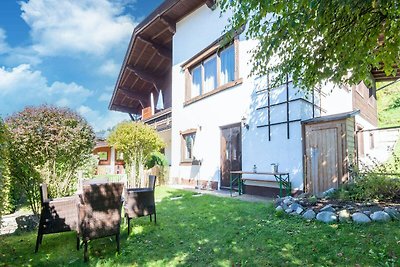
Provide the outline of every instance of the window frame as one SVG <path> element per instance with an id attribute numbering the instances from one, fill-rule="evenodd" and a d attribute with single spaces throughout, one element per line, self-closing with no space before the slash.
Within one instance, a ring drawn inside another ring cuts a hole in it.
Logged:
<path id="1" fill-rule="evenodd" d="M 181 132 L 180 131 L 181 141 L 181 160 L 180 165 L 192 165 L 193 161 L 195 160 L 193 156 L 193 148 L 195 143 L 196 137 L 197 129 L 188 129 L 188 130 Z M 191 158 L 187 158 L 185 157 L 187 149 L 186 145 L 186 141 L 185 137 L 190 135 L 194 135 L 194 140 L 192 146 L 192 156 Z"/>
<path id="2" fill-rule="evenodd" d="M 208 47 L 182 65 L 182 67 L 185 72 L 185 97 L 184 106 L 189 105 L 202 99 L 220 92 L 235 86 L 242 83 L 243 81 L 239 74 L 239 38 L 238 33 L 230 42 L 226 42 L 225 36 L 220 38 L 214 42 Z M 220 53 L 231 46 L 233 46 L 234 52 L 234 80 L 228 82 L 224 84 L 221 84 L 221 62 Z M 217 86 L 212 91 L 204 92 L 205 75 L 204 72 L 204 63 L 213 58 L 216 57 L 216 82 Z M 202 80 L 201 87 L 201 94 L 192 98 L 192 71 L 199 66 L 201 67 Z"/>

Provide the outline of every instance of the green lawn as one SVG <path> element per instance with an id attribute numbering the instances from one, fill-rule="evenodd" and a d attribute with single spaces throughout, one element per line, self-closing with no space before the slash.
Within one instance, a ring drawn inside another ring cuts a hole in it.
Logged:
<path id="1" fill-rule="evenodd" d="M 349 224 L 328 225 L 316 222 L 307 222 L 295 217 L 276 216 L 273 207 L 260 203 L 243 202 L 233 198 L 224 198 L 206 195 L 194 197 L 190 192 L 161 187 L 157 189 L 157 197 L 162 201 L 158 203 L 157 225 L 150 223 L 148 217 L 135 220 L 133 232 L 128 238 L 126 224 L 122 226 L 121 254 L 116 254 L 114 240 L 109 238 L 92 241 L 89 250 L 90 257 L 89 265 L 96 266 L 356 266 L 400 266 L 400 223 L 374 224 L 360 226 Z M 75 251 L 75 234 L 71 232 L 44 236 L 43 244 L 37 254 L 33 254 L 36 232 L 29 232 L 0 237 L 0 266 L 61 266 L 66 265 L 83 266 L 83 251 Z M 183 198 L 170 201 L 170 197 L 179 195 Z"/>

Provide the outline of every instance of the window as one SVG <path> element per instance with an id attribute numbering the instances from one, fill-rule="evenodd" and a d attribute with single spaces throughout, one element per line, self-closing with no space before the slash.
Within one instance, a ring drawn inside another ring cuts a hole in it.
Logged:
<path id="1" fill-rule="evenodd" d="M 210 91 L 214 90 L 217 86 L 217 58 L 218 57 L 214 56 L 205 61 L 203 64 L 204 72 L 204 93 L 210 92 Z"/>
<path id="2" fill-rule="evenodd" d="M 221 84 L 225 84 L 229 82 L 234 81 L 235 77 L 234 78 L 235 66 L 235 61 L 234 46 L 232 45 L 220 52 L 221 68 L 221 74 L 220 78 Z"/>
<path id="3" fill-rule="evenodd" d="M 103 161 L 107 161 L 108 159 L 108 153 L 105 151 L 101 151 L 103 152 L 98 152 L 98 154 L 99 160 Z"/>
<path id="4" fill-rule="evenodd" d="M 229 88 L 241 82 L 241 78 L 239 80 L 237 71 L 238 67 L 237 56 L 235 51 L 237 51 L 237 38 L 232 43 L 222 48 L 218 44 L 213 46 L 201 54 L 195 57 L 183 66 L 186 70 L 187 80 L 186 87 L 186 102 L 192 102 L 225 89 Z"/>
<path id="5" fill-rule="evenodd" d="M 116 160 L 119 161 L 123 161 L 124 159 L 124 157 L 123 152 L 120 151 L 116 151 Z"/>
<path id="6" fill-rule="evenodd" d="M 181 161 L 184 162 L 192 162 L 194 158 L 193 151 L 194 146 L 195 142 L 196 132 L 190 130 L 183 133 L 181 133 L 182 139 L 182 148 Z"/>

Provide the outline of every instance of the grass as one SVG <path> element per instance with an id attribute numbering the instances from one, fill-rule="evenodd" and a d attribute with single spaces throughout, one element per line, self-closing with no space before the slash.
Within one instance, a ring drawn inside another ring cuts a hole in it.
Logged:
<path id="1" fill-rule="evenodd" d="M 379 118 L 379 127 L 383 127 L 398 126 L 400 125 L 400 83 L 396 83 L 381 90 L 377 92 L 377 103 Z M 378 88 L 386 84 L 384 83 L 379 83 L 377 86 Z"/>
<path id="2" fill-rule="evenodd" d="M 150 223 L 148 217 L 134 220 L 133 233 L 127 237 L 126 224 L 122 225 L 121 253 L 117 255 L 115 251 L 115 241 L 110 238 L 99 239 L 91 242 L 89 249 L 90 259 L 89 266 L 356 266 L 400 266 L 400 222 L 381 224 L 375 223 L 367 225 L 339 224 L 328 225 L 317 222 L 307 222 L 298 218 L 275 213 L 272 205 L 245 202 L 232 198 L 224 198 L 207 195 L 194 197 L 192 192 L 161 187 L 156 190 L 159 201 L 157 205 L 157 225 Z M 44 236 L 43 244 L 37 254 L 33 254 L 36 232 L 22 232 L 8 236 L 2 236 L 0 240 L 0 266 L 87 266 L 83 262 L 83 250 L 75 251 L 75 234 L 71 232 Z M 178 196 L 182 197 L 174 200 L 169 199 Z"/>

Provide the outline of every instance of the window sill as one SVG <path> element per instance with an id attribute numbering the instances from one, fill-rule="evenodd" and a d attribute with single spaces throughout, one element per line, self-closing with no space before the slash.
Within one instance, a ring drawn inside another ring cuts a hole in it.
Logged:
<path id="1" fill-rule="evenodd" d="M 179 165 L 182 166 L 192 166 L 192 164 L 193 166 L 192 161 L 181 161 Z"/>
<path id="2" fill-rule="evenodd" d="M 207 93 L 193 98 L 184 102 L 184 107 L 194 103 L 208 97 L 218 93 L 225 90 L 229 89 L 235 86 L 239 85 L 243 83 L 243 79 L 241 78 L 236 80 L 235 80 L 218 87 L 215 89 Z"/>

